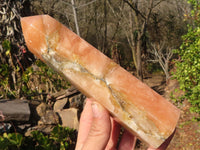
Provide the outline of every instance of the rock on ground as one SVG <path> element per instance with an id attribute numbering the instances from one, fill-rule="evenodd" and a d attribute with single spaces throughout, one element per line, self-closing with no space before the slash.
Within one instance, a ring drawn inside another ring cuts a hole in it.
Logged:
<path id="1" fill-rule="evenodd" d="M 62 122 L 62 126 L 68 127 L 71 128 L 78 130 L 79 125 L 78 116 L 78 109 L 74 108 L 68 108 L 70 109 L 65 109 L 61 111 L 57 112 L 60 117 L 60 118 Z"/>
<path id="2" fill-rule="evenodd" d="M 64 98 L 60 100 L 58 100 L 56 101 L 53 108 L 55 112 L 60 111 L 62 110 L 68 101 L 68 98 Z"/>
<path id="3" fill-rule="evenodd" d="M 0 110 L 2 114 L 5 117 L 1 118 L 3 122 L 12 121 L 20 121 L 22 122 L 29 121 L 30 114 L 30 110 L 29 105 L 27 100 L 16 99 L 14 100 L 7 100 L 3 99 L 5 100 L 0 100 Z"/>

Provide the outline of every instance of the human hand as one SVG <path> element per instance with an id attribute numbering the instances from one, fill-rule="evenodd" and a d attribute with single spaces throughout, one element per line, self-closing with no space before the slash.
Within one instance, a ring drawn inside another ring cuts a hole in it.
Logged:
<path id="1" fill-rule="evenodd" d="M 76 146 L 76 150 L 117 150 L 115 149 L 122 150 L 134 150 L 136 141 L 136 137 L 131 134 L 127 131 L 125 130 L 121 138 L 119 145 L 118 144 L 118 139 L 120 134 L 120 130 L 121 126 L 116 122 L 110 116 L 107 110 L 98 103 L 93 101 L 94 100 L 87 99 L 86 102 L 85 106 L 80 119 L 80 123 L 77 142 Z M 165 150 L 170 142 L 173 136 L 172 134 L 158 149 L 150 148 L 147 149 L 149 150 Z"/>

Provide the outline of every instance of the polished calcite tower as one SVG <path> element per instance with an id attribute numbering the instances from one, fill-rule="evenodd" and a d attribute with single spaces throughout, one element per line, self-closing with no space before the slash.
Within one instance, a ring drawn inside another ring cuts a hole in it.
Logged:
<path id="1" fill-rule="evenodd" d="M 114 62 L 98 50 L 82 39 L 59 22 L 47 15 L 40 15 L 38 16 L 34 16 L 21 18 L 22 28 L 26 43 L 30 51 L 47 64 L 61 74 L 87 96 L 93 98 L 105 107 L 115 119 L 117 121 L 129 131 L 148 144 L 154 147 L 158 147 L 172 134 L 179 118 L 180 112 L 176 107 L 157 93 Z"/>

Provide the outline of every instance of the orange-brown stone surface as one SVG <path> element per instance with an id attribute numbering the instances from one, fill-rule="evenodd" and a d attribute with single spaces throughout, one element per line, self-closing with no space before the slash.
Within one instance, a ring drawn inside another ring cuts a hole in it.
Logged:
<path id="1" fill-rule="evenodd" d="M 148 144 L 154 147 L 158 147 L 173 133 L 180 115 L 180 111 L 172 104 L 128 72 L 114 62 L 98 50 L 85 41 L 56 20 L 47 15 L 41 15 L 37 16 L 25 17 L 21 19 L 22 29 L 28 49 L 39 58 L 57 71 L 65 76 L 67 80 L 68 80 L 87 96 L 93 98 L 105 107 L 117 121 L 132 133 Z"/>

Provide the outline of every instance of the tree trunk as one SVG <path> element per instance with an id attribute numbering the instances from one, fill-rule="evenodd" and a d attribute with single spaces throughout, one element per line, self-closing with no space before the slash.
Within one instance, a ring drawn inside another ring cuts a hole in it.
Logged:
<path id="1" fill-rule="evenodd" d="M 106 3 L 107 0 L 104 0 L 104 35 L 103 44 L 103 48 L 102 52 L 107 55 L 108 55 L 107 46 L 107 3 L 106 5 L 107 1 Z"/>
<path id="2" fill-rule="evenodd" d="M 137 65 L 136 50 L 136 47 L 131 46 L 132 56 L 133 62 L 136 69 L 136 71 L 138 66 Z"/>
<path id="3" fill-rule="evenodd" d="M 141 42 L 142 44 L 141 39 L 140 37 L 137 41 L 136 46 L 136 53 L 137 67 L 137 76 L 139 80 L 143 81 L 142 67 L 141 54 Z"/>

